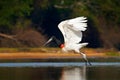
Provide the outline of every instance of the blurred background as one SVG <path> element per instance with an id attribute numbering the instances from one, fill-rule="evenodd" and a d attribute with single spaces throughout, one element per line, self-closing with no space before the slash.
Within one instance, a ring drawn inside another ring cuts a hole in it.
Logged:
<path id="1" fill-rule="evenodd" d="M 103 48 L 120 50 L 120 1 L 118 0 L 0 0 L 0 47 L 42 47 L 45 42 L 52 36 L 54 36 L 62 42 L 63 42 L 63 38 L 62 35 L 57 26 L 61 21 L 68 19 L 74 18 L 80 16 L 86 16 L 88 20 L 88 28 L 86 32 L 84 32 L 84 34 L 82 42 L 89 42 L 89 45 L 86 47 L 93 48 Z"/>

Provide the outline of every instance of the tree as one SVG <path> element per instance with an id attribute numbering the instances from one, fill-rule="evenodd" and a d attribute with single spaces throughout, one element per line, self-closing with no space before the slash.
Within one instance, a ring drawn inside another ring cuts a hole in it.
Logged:
<path id="1" fill-rule="evenodd" d="M 26 17 L 30 15 L 32 8 L 33 0 L 0 0 L 0 33 L 1 31 L 4 32 L 4 27 L 9 30 L 9 29 L 14 27 L 14 26 L 17 22 L 21 22 L 22 23 L 26 18 Z"/>

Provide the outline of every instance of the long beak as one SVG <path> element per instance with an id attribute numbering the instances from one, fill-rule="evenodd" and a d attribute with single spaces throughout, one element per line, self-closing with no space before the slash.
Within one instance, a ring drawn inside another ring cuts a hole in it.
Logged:
<path id="1" fill-rule="evenodd" d="M 42 46 L 45 46 L 53 40 L 53 36 L 48 39 L 48 41 Z"/>
<path id="2" fill-rule="evenodd" d="M 51 41 L 55 40 L 55 41 L 57 44 L 58 45 L 62 44 L 61 43 L 60 39 L 59 41 L 55 36 L 53 36 L 49 38 L 48 41 L 42 46 L 45 46 L 51 42 Z"/>

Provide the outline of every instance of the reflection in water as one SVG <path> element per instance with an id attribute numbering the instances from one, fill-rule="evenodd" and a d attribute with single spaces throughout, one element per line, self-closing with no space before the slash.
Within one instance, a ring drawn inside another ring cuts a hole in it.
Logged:
<path id="1" fill-rule="evenodd" d="M 37 63 L 23 63 L 25 64 L 21 63 L 0 63 L 0 80 L 119 80 L 120 78 L 120 66 L 119 62 L 117 63 L 96 63 L 92 64 L 95 66 L 84 66 L 80 64 L 82 63 L 39 63 L 41 64 Z M 75 65 L 80 65 L 78 66 Z M 76 66 L 73 66 L 74 65 Z"/>
<path id="2" fill-rule="evenodd" d="M 26 68 L 28 67 L 19 68 L 21 67 L 17 68 L 9 67 L 3 68 L 4 67 L 0 68 L 0 80 L 86 80 L 86 67 L 56 67 L 58 68 L 53 67 L 49 67 L 43 68 L 45 67 L 35 68 Z"/>
<path id="3" fill-rule="evenodd" d="M 66 68 L 63 68 L 61 79 L 62 80 L 86 80 L 86 66 L 82 66 L 84 67 L 80 67 L 68 68 L 70 67 Z"/>

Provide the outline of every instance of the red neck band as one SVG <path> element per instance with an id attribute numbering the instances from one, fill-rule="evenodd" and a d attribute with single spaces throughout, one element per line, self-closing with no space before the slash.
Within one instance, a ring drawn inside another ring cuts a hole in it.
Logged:
<path id="1" fill-rule="evenodd" d="M 64 44 L 62 44 L 61 43 L 60 48 L 63 48 L 64 46 Z"/>

